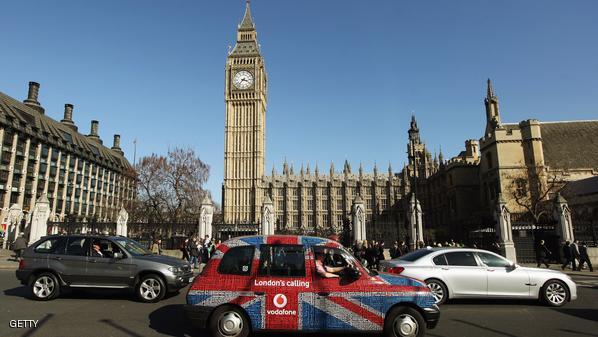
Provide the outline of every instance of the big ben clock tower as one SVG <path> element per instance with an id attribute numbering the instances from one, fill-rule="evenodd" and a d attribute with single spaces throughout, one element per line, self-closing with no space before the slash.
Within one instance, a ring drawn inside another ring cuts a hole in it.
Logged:
<path id="1" fill-rule="evenodd" d="M 261 183 L 265 167 L 265 126 L 267 95 L 267 75 L 257 39 L 257 33 L 251 16 L 250 5 L 247 0 L 245 14 L 242 21 L 238 26 L 236 45 L 229 54 L 227 58 L 225 74 L 225 95 L 226 107 L 225 130 L 225 166 L 223 190 L 223 214 L 225 223 L 258 223 L 260 219 L 260 210 L 262 202 L 263 193 L 261 189 Z"/>

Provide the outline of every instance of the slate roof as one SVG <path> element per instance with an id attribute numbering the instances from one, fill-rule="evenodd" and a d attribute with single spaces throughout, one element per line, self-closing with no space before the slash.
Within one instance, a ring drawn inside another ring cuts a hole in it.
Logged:
<path id="1" fill-rule="evenodd" d="M 588 178 L 569 182 L 562 191 L 562 194 L 568 197 L 581 196 L 585 196 L 589 195 L 598 194 L 598 176 Z"/>
<path id="2" fill-rule="evenodd" d="M 545 163 L 552 168 L 564 169 L 583 168 L 594 168 L 598 169 L 598 121 L 573 121 L 569 122 L 541 122 L 541 133 Z"/>
<path id="3" fill-rule="evenodd" d="M 64 124 L 54 120 L 19 101 L 1 92 L 0 93 L 0 124 L 6 127 L 10 127 L 28 135 L 42 143 L 46 143 L 52 146 L 86 159 L 115 171 L 122 173 L 127 169 L 133 168 L 128 161 L 122 154 L 103 145 L 97 140 L 89 138 L 81 134 Z"/>

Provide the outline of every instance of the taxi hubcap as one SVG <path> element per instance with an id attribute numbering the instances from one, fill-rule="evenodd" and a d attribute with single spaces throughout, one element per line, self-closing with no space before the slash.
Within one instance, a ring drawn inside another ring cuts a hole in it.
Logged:
<path id="1" fill-rule="evenodd" d="M 240 315 L 236 312 L 229 311 L 222 314 L 219 320 L 218 325 L 220 331 L 222 335 L 231 336 L 236 336 L 242 331 L 243 327 L 243 321 Z"/>
<path id="2" fill-rule="evenodd" d="M 402 314 L 395 319 L 394 325 L 395 335 L 399 336 L 406 337 L 416 336 L 418 331 L 418 323 L 415 318 L 408 314 Z"/>

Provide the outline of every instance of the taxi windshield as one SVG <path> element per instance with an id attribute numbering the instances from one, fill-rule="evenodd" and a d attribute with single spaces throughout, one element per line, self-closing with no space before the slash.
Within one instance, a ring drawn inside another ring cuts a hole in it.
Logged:
<path id="1" fill-rule="evenodd" d="M 127 238 L 119 238 L 114 240 L 119 244 L 128 252 L 132 255 L 134 256 L 151 255 L 151 252 L 144 248 L 142 245 L 135 241 Z"/>

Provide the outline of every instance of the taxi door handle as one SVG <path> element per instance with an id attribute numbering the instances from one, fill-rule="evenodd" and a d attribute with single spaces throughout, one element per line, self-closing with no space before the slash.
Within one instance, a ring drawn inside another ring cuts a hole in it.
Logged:
<path id="1" fill-rule="evenodd" d="M 255 295 L 260 296 L 264 295 L 266 293 L 264 292 L 254 292 Z"/>
<path id="2" fill-rule="evenodd" d="M 331 294 L 328 292 L 318 292 L 317 294 L 320 296 L 328 296 Z"/>

